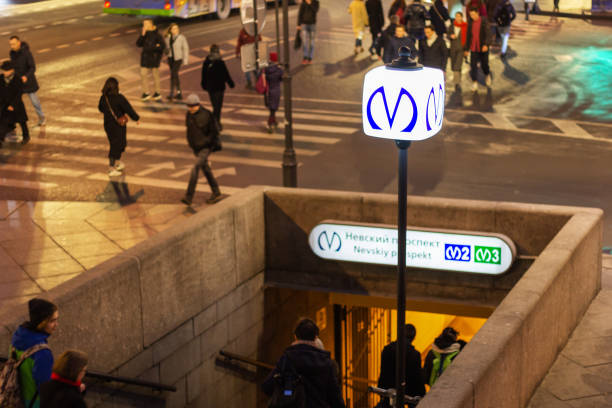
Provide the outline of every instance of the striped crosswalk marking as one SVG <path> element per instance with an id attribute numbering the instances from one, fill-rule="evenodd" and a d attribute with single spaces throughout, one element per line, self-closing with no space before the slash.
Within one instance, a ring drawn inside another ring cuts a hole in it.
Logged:
<path id="1" fill-rule="evenodd" d="M 187 186 L 185 182 L 152 178 L 126 175 L 119 178 L 120 181 L 130 184 L 178 190 L 186 190 Z M 220 188 L 222 193 L 225 194 L 231 195 L 243 190 L 243 188 L 222 185 Z M 91 180 L 108 181 L 110 177 L 106 174 L 102 173 L 95 173 L 88 176 L 87 179 Z M 199 182 L 198 185 L 204 186 L 208 183 L 203 182 Z"/>

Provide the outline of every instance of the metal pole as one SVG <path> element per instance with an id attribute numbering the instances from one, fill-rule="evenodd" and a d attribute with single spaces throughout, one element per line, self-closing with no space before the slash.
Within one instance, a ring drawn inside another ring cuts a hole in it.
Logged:
<path id="1" fill-rule="evenodd" d="M 288 0 L 283 0 L 283 23 L 284 45 L 284 64 L 283 89 L 285 116 L 285 150 L 283 154 L 283 186 L 288 187 L 297 187 L 297 161 L 295 152 L 293 148 L 292 119 L 292 100 L 289 45 L 290 46 L 289 36 L 288 7 Z"/>
<path id="2" fill-rule="evenodd" d="M 275 6 L 276 28 L 276 41 L 277 45 L 276 49 L 278 54 L 279 60 L 279 61 L 283 61 L 281 58 L 280 37 L 279 7 L 278 8 L 279 2 L 279 0 L 275 0 L 274 2 Z"/>
<path id="3" fill-rule="evenodd" d="M 256 0 L 252 0 L 253 4 L 254 31 L 255 41 L 254 45 L 255 47 L 255 69 L 256 75 L 258 74 L 259 66 L 259 62 L 258 41 L 258 32 L 257 11 L 257 5 L 258 1 Z"/>
<path id="4" fill-rule="evenodd" d="M 406 301 L 405 281 L 406 261 L 407 195 L 407 150 L 411 142 L 396 140 L 396 144 L 399 150 L 398 185 L 398 262 L 397 330 L 396 376 L 396 408 L 404 408 L 405 379 L 406 349 L 405 321 Z"/>

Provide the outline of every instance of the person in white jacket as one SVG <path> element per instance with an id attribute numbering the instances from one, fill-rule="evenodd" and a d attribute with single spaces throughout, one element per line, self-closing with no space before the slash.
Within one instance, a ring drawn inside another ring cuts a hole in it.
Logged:
<path id="1" fill-rule="evenodd" d="M 172 23 L 167 30 L 165 37 L 168 63 L 171 75 L 170 78 L 170 93 L 168 97 L 169 101 L 174 99 L 181 100 L 182 96 L 179 77 L 179 70 L 182 65 L 188 64 L 189 52 L 189 46 L 187 40 L 184 35 L 180 33 L 179 27 L 176 23 Z"/>

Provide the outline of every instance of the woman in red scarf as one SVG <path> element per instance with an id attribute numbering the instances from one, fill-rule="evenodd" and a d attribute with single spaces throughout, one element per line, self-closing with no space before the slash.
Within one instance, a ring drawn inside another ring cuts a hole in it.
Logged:
<path id="1" fill-rule="evenodd" d="M 461 91 L 461 73 L 464 56 L 464 47 L 466 39 L 467 27 L 467 23 L 464 21 L 462 12 L 456 12 L 454 22 L 449 28 L 448 35 L 451 41 L 450 48 L 451 67 L 453 72 L 453 81 L 455 84 L 455 90 L 459 92 Z"/>
<path id="2" fill-rule="evenodd" d="M 82 393 L 86 387 L 81 382 L 86 372 L 88 359 L 86 353 L 76 350 L 67 350 L 57 359 L 54 365 L 51 377 L 51 381 L 44 383 L 40 388 L 40 408 L 86 408 Z"/>

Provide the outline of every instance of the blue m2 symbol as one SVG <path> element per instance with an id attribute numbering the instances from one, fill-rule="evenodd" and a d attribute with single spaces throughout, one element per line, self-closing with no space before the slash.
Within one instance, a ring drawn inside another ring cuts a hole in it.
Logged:
<path id="1" fill-rule="evenodd" d="M 373 119 L 371 111 L 371 105 L 375 96 L 380 93 L 382 97 L 390 129 L 393 127 L 393 124 L 396 117 L 399 106 L 403 96 L 407 96 L 412 104 L 412 118 L 409 124 L 400 132 L 407 133 L 412 131 L 416 124 L 418 113 L 416 104 L 411 94 L 405 89 L 402 87 L 396 102 L 393 113 L 391 115 L 390 113 L 383 85 L 374 91 L 370 97 L 367 104 L 367 115 L 368 121 L 372 129 L 381 130 L 381 128 Z"/>
<path id="2" fill-rule="evenodd" d="M 438 90 L 437 88 L 438 93 L 437 98 L 434 89 L 436 87 L 432 87 L 428 97 L 426 112 L 426 120 L 427 132 L 432 130 L 429 120 L 430 110 L 430 103 L 433 98 L 434 114 L 434 124 L 440 127 L 443 116 L 444 104 L 444 89 L 440 83 Z"/>
<path id="3" fill-rule="evenodd" d="M 324 231 L 319 234 L 318 240 L 318 245 L 321 250 L 333 250 L 337 253 L 340 249 L 342 244 L 341 239 L 338 233 L 334 232 L 331 234 L 331 238 L 328 236 L 327 231 Z M 336 241 L 337 237 L 337 248 L 333 249 L 334 242 Z M 323 237 L 326 239 L 322 242 Z M 325 244 L 325 248 L 324 245 L 322 245 Z"/>

